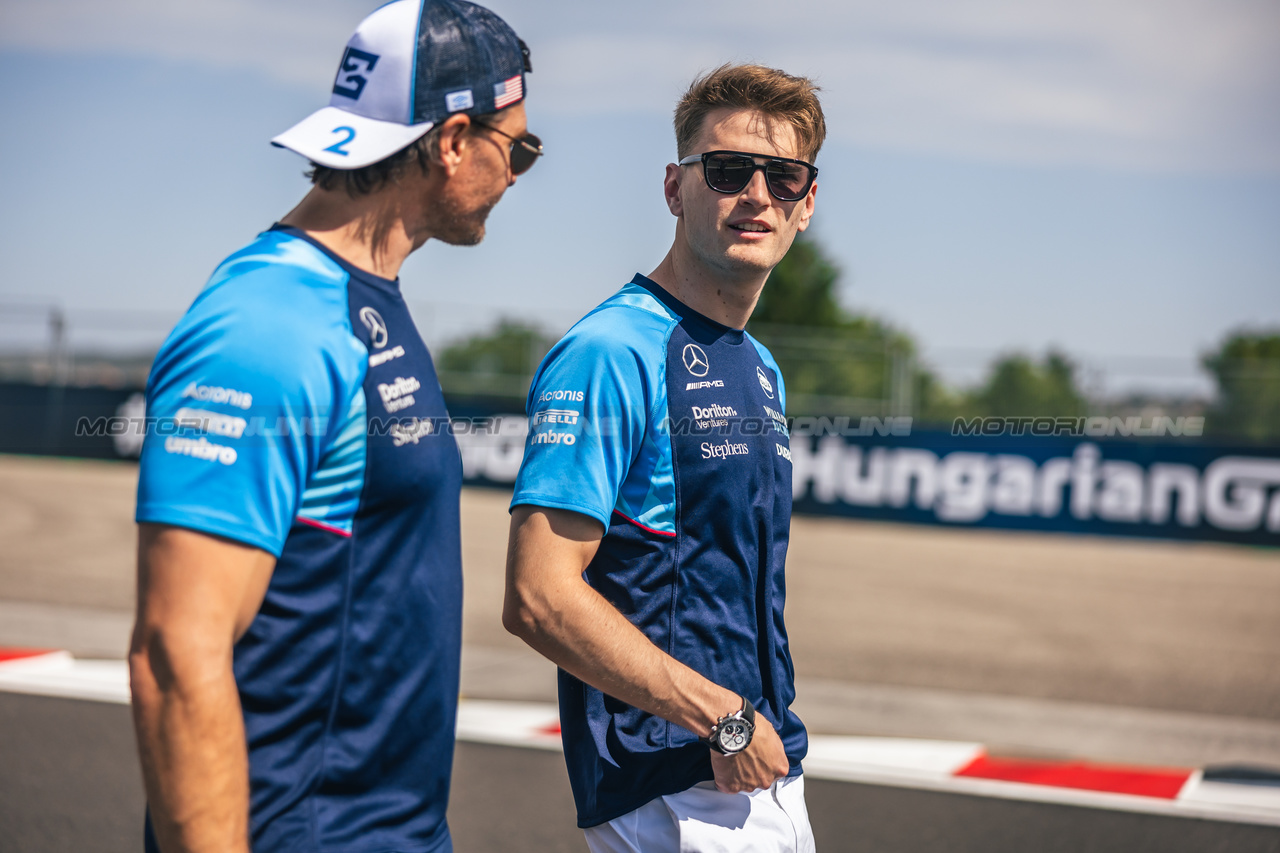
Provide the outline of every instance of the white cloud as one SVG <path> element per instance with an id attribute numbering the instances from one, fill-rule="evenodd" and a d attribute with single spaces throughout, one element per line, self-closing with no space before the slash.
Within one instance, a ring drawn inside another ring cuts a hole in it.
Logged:
<path id="1" fill-rule="evenodd" d="M 328 0 L 257 2 L 250 0 L 203 0 L 199 3 L 152 0 L 6 0 L 0 7 L 0 47 L 58 53 L 140 56 L 191 62 L 223 68 L 254 70 L 291 85 L 302 85 L 323 92 L 334 72 L 342 46 L 365 10 L 361 4 Z"/>
<path id="2" fill-rule="evenodd" d="M 729 59 L 761 61 L 819 78 L 834 138 L 860 144 L 988 159 L 1144 168 L 1280 174 L 1280 5 L 1271 0 L 914 0 L 815 0 L 782 5 L 773 0 L 740 0 L 734 4 L 664 0 L 625 5 L 582 0 L 496 1 L 491 4 L 532 45 L 535 65 L 532 108 L 577 115 L 640 111 L 668 117 L 675 98 L 694 73 Z M 370 4 L 325 0 L 204 0 L 200 5 L 149 0 L 8 0 L 0 10 L 0 46 L 29 50 L 139 54 L 259 71 L 283 82 L 324 91 L 343 41 Z"/>

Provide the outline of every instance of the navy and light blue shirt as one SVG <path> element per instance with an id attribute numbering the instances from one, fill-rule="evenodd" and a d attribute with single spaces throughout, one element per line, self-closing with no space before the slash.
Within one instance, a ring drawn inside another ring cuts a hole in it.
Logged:
<path id="1" fill-rule="evenodd" d="M 461 636 L 460 461 L 430 354 L 415 328 L 397 283 L 352 267 L 298 231 L 278 225 L 223 262 L 158 353 L 147 387 L 148 417 L 155 420 L 143 448 L 136 520 L 178 526 L 245 543 L 273 554 L 278 559 L 261 610 L 234 650 L 234 669 L 244 713 L 250 763 L 252 844 L 261 851 L 436 851 L 452 849 L 445 817 L 454 744 Z"/>
<path id="2" fill-rule="evenodd" d="M 528 397 L 530 433 L 512 504 L 571 510 L 599 520 L 606 532 L 584 578 L 661 649 L 719 685 L 746 696 L 758 711 L 758 723 L 777 727 L 795 776 L 808 747 L 804 726 L 792 710 L 794 675 L 783 618 L 785 595 L 784 569 L 791 511 L 792 475 L 782 376 L 769 352 L 750 335 L 715 322 L 686 307 L 641 274 L 575 325 L 542 362 Z M 627 813 L 656 798 L 713 779 L 709 748 L 694 733 L 617 700 L 562 671 L 559 675 L 560 712 L 566 759 L 581 826 L 593 826 Z"/>

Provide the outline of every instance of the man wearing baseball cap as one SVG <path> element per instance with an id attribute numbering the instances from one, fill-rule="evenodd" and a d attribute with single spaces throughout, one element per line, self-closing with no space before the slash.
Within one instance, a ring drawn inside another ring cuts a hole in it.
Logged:
<path id="1" fill-rule="evenodd" d="M 454 741 L 461 635 L 460 462 L 431 358 L 410 317 L 396 277 L 406 256 L 432 238 L 456 245 L 480 242 L 488 212 L 542 150 L 527 130 L 523 103 L 529 51 L 493 12 L 461 0 L 395 0 L 361 21 L 341 58 L 330 103 L 272 141 L 311 160 L 313 188 L 292 213 L 221 263 L 156 357 L 146 393 L 155 427 L 144 444 L 139 481 L 139 607 L 130 656 L 134 717 L 149 807 L 148 851 L 443 851 L 453 847 L 445 819 Z"/>

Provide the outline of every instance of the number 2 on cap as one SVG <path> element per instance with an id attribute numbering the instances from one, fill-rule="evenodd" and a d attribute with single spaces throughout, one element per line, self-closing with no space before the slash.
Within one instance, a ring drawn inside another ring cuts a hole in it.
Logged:
<path id="1" fill-rule="evenodd" d="M 323 150 L 335 153 L 344 156 L 348 156 L 350 152 L 343 148 L 356 137 L 356 131 L 352 128 L 348 126 L 340 126 L 333 129 L 332 133 L 338 133 L 345 132 L 347 136 Z"/>

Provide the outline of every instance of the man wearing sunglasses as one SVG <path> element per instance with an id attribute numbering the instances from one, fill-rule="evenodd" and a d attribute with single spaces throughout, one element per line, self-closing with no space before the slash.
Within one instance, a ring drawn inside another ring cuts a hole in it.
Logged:
<path id="1" fill-rule="evenodd" d="M 814 214 L 817 169 L 812 164 L 826 134 L 823 114 L 811 81 L 759 66 L 725 66 L 694 82 L 676 109 L 677 162 L 667 166 L 663 191 L 677 227 L 669 253 L 649 276 L 639 275 L 577 324 L 545 358 L 529 394 L 531 433 L 513 498 L 504 625 L 559 665 L 561 722 L 567 765 L 582 827 L 593 851 L 811 851 L 814 845 L 804 802 L 801 763 L 808 746 L 805 728 L 793 711 L 793 671 L 783 616 L 792 477 L 783 378 L 768 351 L 743 331 L 769 275 Z"/>
<path id="2" fill-rule="evenodd" d="M 542 151 L 537 138 L 527 133 L 523 103 L 529 52 L 508 25 L 489 10 L 461 0 L 395 0 L 367 16 L 346 45 L 329 104 L 273 140 L 311 160 L 313 188 L 291 213 L 221 264 L 157 355 L 148 385 L 148 413 L 158 424 L 144 444 L 139 483 L 139 607 L 130 656 L 134 716 L 149 807 L 148 851 L 451 850 L 446 814 L 455 729 L 461 635 L 460 462 L 430 355 L 410 317 L 397 277 L 405 258 L 429 239 L 468 245 L 481 241 L 488 212 Z"/>

